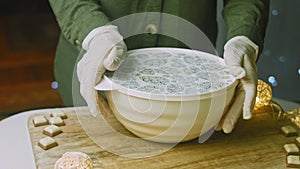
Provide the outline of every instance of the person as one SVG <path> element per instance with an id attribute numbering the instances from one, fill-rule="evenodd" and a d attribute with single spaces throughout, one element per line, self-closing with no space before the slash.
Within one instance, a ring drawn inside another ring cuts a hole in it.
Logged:
<path id="1" fill-rule="evenodd" d="M 124 40 L 117 26 L 109 23 L 114 20 L 127 15 L 144 12 L 159 12 L 174 15 L 184 19 L 198 27 L 209 39 L 215 45 L 218 32 L 216 17 L 217 15 L 217 0 L 75 0 L 71 1 L 67 0 L 49 0 L 51 6 L 56 18 L 61 31 L 59 42 L 56 53 L 55 64 L 55 76 L 58 83 L 60 93 L 65 105 L 69 106 L 73 105 L 72 94 L 74 89 L 73 78 L 73 71 L 76 70 L 80 88 L 80 92 L 87 104 L 91 112 L 95 114 L 99 109 L 97 97 L 98 93 L 94 88 L 95 84 L 99 81 L 106 70 L 115 71 L 126 56 L 126 50 L 141 48 L 161 46 L 178 47 L 184 46 L 180 42 L 156 33 L 159 28 L 159 23 L 152 23 L 145 20 L 147 24 L 145 28 L 150 33 L 137 35 Z M 222 14 L 227 27 L 226 43 L 224 47 L 224 52 L 223 56 L 231 74 L 240 80 L 235 93 L 235 99 L 228 110 L 224 114 L 217 129 L 222 130 L 226 133 L 231 133 L 240 115 L 243 114 L 243 119 L 250 119 L 253 109 L 255 101 L 257 82 L 256 60 L 263 47 L 264 38 L 268 21 L 269 4 L 269 0 L 224 0 L 224 6 Z M 86 52 L 76 66 L 77 57 L 82 50 Z"/>

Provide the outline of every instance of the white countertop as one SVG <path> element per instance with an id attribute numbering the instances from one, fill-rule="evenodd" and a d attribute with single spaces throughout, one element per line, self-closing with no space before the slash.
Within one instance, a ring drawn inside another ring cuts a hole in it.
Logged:
<path id="1" fill-rule="evenodd" d="M 23 112 L 0 121 L 0 157 L 1 161 L 0 164 L 1 168 L 6 169 L 32 169 L 36 168 L 29 134 L 28 127 L 28 117 L 33 114 L 47 111 L 48 109 L 42 109 L 40 110 L 35 110 Z M 290 110 L 300 108 L 300 104 L 279 99 L 272 99 L 282 106 L 285 111 Z M 66 109 L 72 109 L 70 108 L 63 108 Z M 49 109 L 50 111 L 54 109 Z"/>
<path id="2" fill-rule="evenodd" d="M 0 169 L 35 169 L 36 167 L 29 134 L 28 127 L 28 118 L 32 115 L 38 113 L 44 112 L 48 110 L 54 110 L 52 109 L 41 109 L 39 110 L 35 110 L 23 112 L 17 114 L 0 121 L 0 159 Z M 70 109 L 69 107 L 64 109 Z"/>

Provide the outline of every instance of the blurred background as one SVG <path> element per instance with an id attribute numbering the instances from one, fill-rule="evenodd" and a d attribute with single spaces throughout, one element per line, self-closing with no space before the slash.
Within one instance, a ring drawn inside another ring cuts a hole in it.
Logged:
<path id="1" fill-rule="evenodd" d="M 56 89 L 57 85 L 54 78 L 53 69 L 54 56 L 60 30 L 59 29 L 47 0 L 31 0 L 23 1 L 20 0 L 16 1 L 1 1 L 0 4 L 0 120 L 8 116 L 23 111 L 34 109 L 58 107 L 64 106 Z M 300 25 L 299 19 L 300 15 L 298 8 L 300 5 L 300 0 L 289 0 L 285 1 L 277 0 L 272 0 L 271 3 L 269 24 L 264 49 L 257 64 L 259 73 L 259 78 L 271 85 L 273 90 L 273 97 L 279 98 L 300 103 Z M 225 28 L 223 19 L 218 14 L 220 33 L 218 39 L 217 49 L 221 54 L 224 42 Z M 222 9 L 222 1 L 218 1 L 218 9 L 219 14 Z"/>
<path id="2" fill-rule="evenodd" d="M 272 0 L 271 3 L 270 16 L 264 50 L 263 51 L 258 62 L 259 77 L 263 80 L 267 82 L 271 85 L 273 89 L 273 93 L 274 97 L 276 97 L 296 102 L 300 102 L 300 23 L 299 19 L 300 15 L 300 11 L 298 8 L 300 5 L 300 0 L 289 0 L 285 1 L 277 0 Z"/>
<path id="3" fill-rule="evenodd" d="M 52 89 L 51 85 L 54 80 L 53 69 L 53 65 L 56 46 L 58 40 L 59 30 L 47 0 L 33 0 L 23 1 L 20 0 L 16 1 L 1 1 L 0 4 L 0 120 L 7 116 L 22 111 L 41 108 L 63 106 L 57 90 Z"/>
<path id="4" fill-rule="evenodd" d="M 300 103 L 300 30 L 300 22 L 298 21 L 300 16 L 300 11 L 298 8 L 300 5 L 300 0 L 288 0 L 284 1 L 278 0 L 270 0 L 270 6 L 269 21 L 263 50 L 257 63 L 258 71 L 258 77 L 272 86 L 273 97 Z M 225 40 L 226 29 L 220 13 L 223 5 L 222 1 L 218 1 L 218 10 L 219 14 L 217 19 L 219 23 L 219 33 L 217 45 L 217 49 L 219 53 L 222 53 Z"/>

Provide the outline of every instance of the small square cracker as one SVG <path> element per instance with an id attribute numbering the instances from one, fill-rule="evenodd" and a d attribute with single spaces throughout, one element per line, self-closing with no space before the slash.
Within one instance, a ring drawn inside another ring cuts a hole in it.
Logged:
<path id="1" fill-rule="evenodd" d="M 53 137 L 61 133 L 62 133 L 62 132 L 61 128 L 55 125 L 51 125 L 47 127 L 45 129 L 44 127 L 43 134 L 44 134 L 48 136 Z"/>
<path id="2" fill-rule="evenodd" d="M 57 116 L 63 118 L 61 119 L 66 119 L 67 117 L 67 115 L 62 111 L 54 111 L 50 113 L 50 117 L 56 117 Z"/>
<path id="3" fill-rule="evenodd" d="M 46 137 L 41 139 L 40 139 L 38 143 L 38 144 L 42 149 L 47 150 L 54 147 L 58 146 L 57 142 L 52 138 L 50 137 Z"/>
<path id="4" fill-rule="evenodd" d="M 298 168 L 300 167 L 300 156 L 296 155 L 288 155 L 286 158 L 287 167 Z"/>
<path id="5" fill-rule="evenodd" d="M 298 134 L 297 130 L 293 127 L 289 125 L 285 126 L 282 126 L 281 128 L 281 132 L 287 137 L 298 136 Z"/>
<path id="6" fill-rule="evenodd" d="M 60 118 L 62 117 L 54 116 L 56 117 L 52 117 L 49 119 L 49 123 L 53 125 L 61 126 L 65 125 L 64 121 Z"/>
<path id="7" fill-rule="evenodd" d="M 47 125 L 48 124 L 48 120 L 44 117 L 46 116 L 40 115 L 36 116 L 34 116 L 33 119 L 33 123 L 35 127 L 44 126 L 42 125 Z"/>

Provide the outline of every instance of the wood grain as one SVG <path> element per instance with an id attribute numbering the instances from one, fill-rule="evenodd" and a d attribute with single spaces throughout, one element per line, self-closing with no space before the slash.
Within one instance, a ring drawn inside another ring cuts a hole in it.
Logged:
<path id="1" fill-rule="evenodd" d="M 92 158 L 95 168 L 116 169 L 114 168 L 127 169 L 152 169 L 156 168 L 163 169 L 170 169 L 177 168 L 182 169 L 186 168 L 191 169 L 207 168 L 230 169 L 255 169 L 259 168 L 270 169 L 286 168 L 286 156 L 283 147 L 284 144 L 294 142 L 295 137 L 285 137 L 280 132 L 280 127 L 287 124 L 292 125 L 289 121 L 279 121 L 273 118 L 272 114 L 266 112 L 257 114 L 249 121 L 240 120 L 232 134 L 225 134 L 221 132 L 215 132 L 209 140 L 205 144 L 200 144 L 195 140 L 179 144 L 168 151 L 155 156 L 144 158 L 125 158 L 106 151 L 101 148 L 88 137 L 82 128 L 79 122 L 74 108 L 59 109 L 65 111 L 68 117 L 65 121 L 66 125 L 61 127 L 64 132 L 53 138 L 58 142 L 58 146 L 46 151 L 41 149 L 37 144 L 38 140 L 44 137 L 42 130 L 47 126 L 34 127 L 32 123 L 32 116 L 29 120 L 28 124 L 37 168 L 44 169 L 52 169 L 56 160 L 61 157 L 63 153 L 70 151 L 80 151 L 86 153 Z M 111 115 L 105 115 L 111 125 L 120 132 L 129 136 L 135 137 L 130 133 Z M 44 116 L 49 117 L 50 112 L 45 112 Z M 81 111 L 88 111 L 85 107 Z M 115 140 L 109 140 L 112 142 L 119 142 Z M 105 133 L 109 136 L 113 133 Z M 53 111 L 57 111 L 58 109 L 53 109 Z M 126 147 L 119 147 L 121 148 L 126 149 Z"/>

